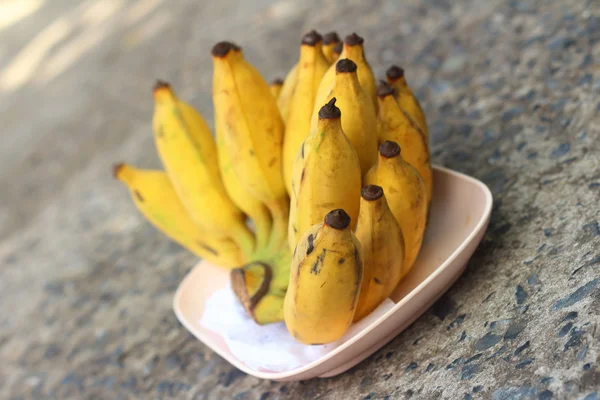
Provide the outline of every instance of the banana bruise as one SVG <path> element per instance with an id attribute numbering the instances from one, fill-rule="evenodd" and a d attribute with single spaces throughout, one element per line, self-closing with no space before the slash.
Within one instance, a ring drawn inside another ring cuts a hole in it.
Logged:
<path id="1" fill-rule="evenodd" d="M 304 231 L 313 225 L 322 221 L 325 215 L 333 208 L 342 208 L 349 214 L 352 222 L 352 230 L 356 226 L 359 210 L 360 201 L 361 173 L 358 155 L 342 129 L 340 109 L 336 107 L 336 99 L 334 98 L 319 111 L 319 121 L 314 135 L 301 146 L 296 159 L 294 171 L 292 196 L 290 204 L 290 217 L 288 233 L 288 238 L 290 249 L 295 249 L 298 240 Z"/>
<path id="2" fill-rule="evenodd" d="M 271 82 L 269 86 L 271 93 L 276 100 L 279 98 L 280 93 L 281 93 L 284 81 L 280 78 L 276 78 Z"/>
<path id="3" fill-rule="evenodd" d="M 341 59 L 336 62 L 336 72 L 334 82 L 330 92 L 326 99 L 328 101 L 333 98 L 337 99 L 336 106 L 342 111 L 342 128 L 358 154 L 363 176 L 377 160 L 378 135 L 377 114 L 371 100 L 359 82 L 356 63 L 349 59 Z M 318 121 L 318 112 L 314 112 L 311 124 L 311 132 Z"/>
<path id="4" fill-rule="evenodd" d="M 400 106 L 394 96 L 396 90 L 388 84 L 382 81 L 378 90 L 379 112 L 379 142 L 382 143 L 388 140 L 395 142 L 403 149 L 404 159 L 416 169 L 421 175 L 426 186 L 427 198 L 428 204 L 431 199 L 433 186 L 429 150 L 426 142 L 418 127 Z"/>
<path id="5" fill-rule="evenodd" d="M 400 146 L 396 142 L 386 141 L 380 145 L 378 163 L 365 175 L 365 184 L 382 186 L 390 209 L 401 229 L 405 239 L 405 253 L 404 270 L 410 270 L 420 251 L 425 228 L 428 211 L 425 185 L 418 171 L 402 158 Z"/>
<path id="6" fill-rule="evenodd" d="M 285 242 L 285 237 L 288 221 L 289 203 L 281 172 L 281 156 L 283 140 L 283 123 L 275 100 L 271 93 L 268 85 L 255 68 L 244 59 L 241 48 L 231 42 L 220 42 L 213 47 L 212 56 L 214 66 L 213 83 L 213 97 L 215 113 L 215 123 L 221 130 L 225 148 L 231 160 L 231 167 L 241 186 L 256 199 L 266 205 L 272 215 L 273 223 L 273 232 L 269 246 L 276 247 Z"/>
<path id="7" fill-rule="evenodd" d="M 385 299 L 391 294 L 401 279 L 408 271 L 404 266 L 405 250 L 404 236 L 400 227 L 389 207 L 382 188 L 375 185 L 367 185 L 361 189 L 361 204 L 356 232 L 356 236 L 362 246 L 364 263 L 363 278 L 354 320 L 358 321 L 369 314 Z"/>
<path id="8" fill-rule="evenodd" d="M 358 80 L 377 110 L 377 86 L 375 78 L 371 68 L 364 54 L 364 39 L 354 33 L 345 38 L 342 51 L 338 58 L 341 60 L 346 58 L 352 60 L 357 66 Z M 336 72 L 336 67 L 334 63 L 327 71 L 321 80 L 315 101 L 316 104 L 324 104 L 328 97 L 334 84 Z"/>
<path id="9" fill-rule="evenodd" d="M 303 36 L 300 52 L 297 83 L 291 100 L 286 122 L 285 136 L 283 154 L 283 173 L 287 192 L 291 197 L 292 191 L 292 171 L 295 158 L 299 148 L 303 141 L 309 135 L 312 112 L 317 89 L 321 79 L 328 67 L 328 63 L 321 52 L 322 38 L 317 32 L 312 31 Z"/>
<path id="10" fill-rule="evenodd" d="M 339 52 L 337 55 L 334 53 L 334 49 L 337 45 L 341 43 L 341 41 L 339 37 L 335 31 L 333 31 L 323 35 L 323 42 L 322 51 L 325 58 L 328 62 L 330 64 L 336 61 L 339 56 Z"/>
<path id="11" fill-rule="evenodd" d="M 361 246 L 351 229 L 350 218 L 344 210 L 333 210 L 326 215 L 323 223 L 311 227 L 303 234 L 294 253 L 290 276 L 290 282 L 284 304 L 284 315 L 287 328 L 293 337 L 300 342 L 313 345 L 329 343 L 339 339 L 345 334 L 353 319 L 361 286 L 363 270 L 363 262 Z"/>
<path id="12" fill-rule="evenodd" d="M 408 85 L 405 78 L 404 69 L 403 69 L 393 64 L 386 72 L 387 81 L 396 91 L 395 95 L 401 108 L 404 110 L 417 125 L 424 136 L 426 145 L 428 143 L 428 129 L 424 112 L 418 100 Z"/>
<path id="13" fill-rule="evenodd" d="M 226 193 L 218 168 L 216 157 L 216 146 L 213 138 L 202 118 L 190 107 L 183 107 L 167 83 L 159 81 L 154 89 L 155 108 L 153 118 L 153 128 L 155 144 L 166 171 L 181 202 L 193 221 L 205 232 L 210 232 L 219 237 L 229 236 L 242 250 L 248 256 L 254 252 L 255 237 L 246 225 L 246 216 L 235 205 Z"/>
<path id="14" fill-rule="evenodd" d="M 277 104 L 283 121 L 285 122 L 288 116 L 291 99 L 297 82 L 298 70 L 298 64 L 295 64 L 290 70 L 284 79 L 282 87 L 278 97 L 277 98 Z"/>
<path id="15" fill-rule="evenodd" d="M 113 175 L 129 188 L 134 203 L 142 215 L 156 228 L 162 232 L 168 237 L 199 257 L 221 267 L 230 268 L 243 264 L 246 260 L 240 249 L 229 237 L 218 237 L 211 233 L 203 232 L 191 219 L 176 193 L 167 174 L 163 171 L 138 169 L 125 164 L 118 164 L 113 167 Z"/>

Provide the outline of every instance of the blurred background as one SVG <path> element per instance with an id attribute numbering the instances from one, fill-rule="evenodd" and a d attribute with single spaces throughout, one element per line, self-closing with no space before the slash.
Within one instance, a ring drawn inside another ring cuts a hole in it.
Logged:
<path id="1" fill-rule="evenodd" d="M 231 367 L 186 333 L 170 310 L 174 289 L 197 260 L 148 225 L 134 208 L 125 189 L 111 177 L 111 165 L 122 160 L 140 167 L 159 167 L 151 132 L 152 103 L 151 88 L 158 77 L 169 82 L 180 97 L 192 103 L 212 125 L 210 48 L 221 39 L 237 42 L 267 81 L 284 76 L 297 59 L 301 35 L 312 28 L 324 33 L 335 29 L 342 37 L 355 31 L 365 38 L 366 54 L 378 78 L 392 64 L 401 65 L 428 118 L 433 162 L 483 179 L 497 199 L 489 233 L 466 275 L 451 292 L 455 308 L 459 303 L 481 328 L 488 312 L 500 319 L 501 314 L 467 300 L 486 296 L 492 287 L 511 287 L 498 295 L 498 305 L 513 301 L 513 287 L 528 274 L 519 270 L 545 239 L 572 221 L 577 231 L 559 240 L 581 243 L 581 248 L 564 249 L 566 259 L 579 259 L 597 240 L 598 225 L 592 209 L 579 208 L 566 216 L 559 211 L 576 207 L 571 201 L 556 195 L 558 181 L 584 204 L 591 202 L 598 150 L 599 77 L 600 7 L 596 0 L 564 1 L 436 0 L 378 1 L 283 1 L 51 0 L 0 0 L 0 12 L 0 350 L 0 398 L 105 398 L 164 397 L 197 398 L 269 398 L 335 394 L 345 398 L 371 393 L 362 381 L 373 374 L 386 375 L 395 364 L 403 371 L 412 360 L 424 368 L 431 357 L 454 355 L 446 325 L 430 312 L 381 352 L 403 347 L 381 371 L 373 357 L 338 379 L 302 384 L 277 385 L 248 377 Z M 397 380 L 431 395 L 440 375 L 425 377 L 415 383 L 410 376 L 399 374 Z M 393 380 L 378 387 L 378 393 L 399 393 Z M 536 357 L 563 368 L 549 351 Z M 508 372 L 500 373 L 497 386 L 514 378 Z M 410 344 L 420 336 L 427 343 L 418 350 Z"/>

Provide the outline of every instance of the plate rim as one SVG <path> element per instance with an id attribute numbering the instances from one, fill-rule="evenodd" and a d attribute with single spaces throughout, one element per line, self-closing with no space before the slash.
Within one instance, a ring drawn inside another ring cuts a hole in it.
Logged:
<path id="1" fill-rule="evenodd" d="M 325 355 L 300 367 L 291 370 L 280 372 L 264 372 L 253 369 L 245 365 L 232 355 L 228 354 L 218 346 L 213 345 L 213 340 L 205 337 L 202 333 L 197 331 L 184 316 L 178 306 L 183 290 L 197 266 L 205 260 L 200 260 L 188 273 L 180 283 L 173 298 L 172 305 L 176 316 L 179 321 L 187 330 L 204 343 L 213 351 L 237 368 L 246 373 L 263 379 L 278 380 L 288 379 L 292 377 L 306 372 L 329 360 L 349 347 L 368 334 L 425 288 L 453 262 L 481 231 L 489 220 L 493 204 L 493 196 L 487 185 L 478 179 L 457 171 L 434 164 L 433 168 L 453 176 L 468 180 L 483 191 L 485 199 L 485 206 L 482 215 L 470 233 L 450 255 L 425 279 L 391 308 L 366 327 L 349 339 Z"/>

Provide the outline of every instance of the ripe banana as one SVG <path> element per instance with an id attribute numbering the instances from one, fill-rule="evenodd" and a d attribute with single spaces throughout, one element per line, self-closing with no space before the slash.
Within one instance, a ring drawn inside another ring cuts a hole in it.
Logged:
<path id="1" fill-rule="evenodd" d="M 145 216 L 148 221 L 167 236 L 196 255 L 217 265 L 230 268 L 241 265 L 245 262 L 245 257 L 239 248 L 229 237 L 217 237 L 211 232 L 204 232 L 193 222 L 179 199 L 171 182 L 165 172 L 156 170 L 141 170 L 125 164 L 114 165 L 113 172 L 114 176 L 125 184 L 130 190 L 133 201 L 140 212 Z"/>
<path id="2" fill-rule="evenodd" d="M 342 43 L 339 37 L 335 31 L 333 31 L 328 33 L 323 36 L 323 44 L 322 51 L 329 64 L 333 63 L 337 59 L 334 55 L 334 51 L 333 51 L 337 44 Z"/>
<path id="3" fill-rule="evenodd" d="M 274 98 L 277 100 L 281 92 L 283 84 L 283 80 L 280 78 L 275 78 L 271 83 L 269 87 Z"/>
<path id="4" fill-rule="evenodd" d="M 220 42 L 213 47 L 212 56 L 214 66 L 213 83 L 213 98 L 215 113 L 215 123 L 224 140 L 224 146 L 231 159 L 231 168 L 243 189 L 255 198 L 265 204 L 273 218 L 273 231 L 269 245 L 273 248 L 278 248 L 284 243 L 288 220 L 289 202 L 285 189 L 281 172 L 281 154 L 283 139 L 283 124 L 274 98 L 270 93 L 269 86 L 255 68 L 244 60 L 241 49 L 232 42 Z"/>
<path id="5" fill-rule="evenodd" d="M 250 256 L 254 251 L 255 237 L 246 225 L 246 217 L 235 205 L 227 195 L 219 173 L 214 139 L 202 118 L 190 107 L 183 107 L 167 83 L 158 82 L 154 89 L 155 109 L 153 119 L 153 127 L 155 143 L 160 157 L 178 196 L 193 221 L 205 232 L 211 232 L 219 237 L 228 236 L 241 248 L 245 255 Z"/>
<path id="6" fill-rule="evenodd" d="M 428 142 L 428 130 L 425 116 L 420 104 L 405 80 L 404 69 L 394 65 L 386 71 L 387 82 L 396 90 L 396 97 L 400 106 L 412 119 L 417 125 L 424 136 L 426 145 Z"/>
<path id="7" fill-rule="evenodd" d="M 333 47 L 332 52 L 332 63 L 333 63 L 339 59 L 340 57 L 341 52 L 343 51 L 343 47 L 344 43 L 343 42 L 339 42 Z"/>
<path id="8" fill-rule="evenodd" d="M 295 64 L 290 70 L 286 76 L 283 83 L 281 90 L 277 99 L 277 104 L 283 121 L 285 122 L 288 116 L 291 99 L 297 82 L 298 68 L 298 64 Z"/>
<path id="9" fill-rule="evenodd" d="M 303 235 L 295 250 L 292 264 L 290 284 L 284 300 L 284 314 L 286 326 L 294 338 L 305 344 L 319 344 L 328 343 L 339 339 L 345 334 L 353 319 L 361 285 L 363 270 L 363 262 L 360 244 L 351 229 L 350 216 L 343 210 L 334 210 L 325 215 L 324 222 L 308 229 Z"/>
<path id="10" fill-rule="evenodd" d="M 351 59 L 341 59 L 336 62 L 336 73 L 333 85 L 329 94 L 326 98 L 326 102 L 335 97 L 337 101 L 336 105 L 342 112 L 342 128 L 357 152 L 363 176 L 375 162 L 377 158 L 377 116 L 372 101 L 360 85 L 357 73 L 357 65 Z M 318 121 L 318 112 L 316 108 L 311 123 L 311 132 Z"/>
<path id="11" fill-rule="evenodd" d="M 379 142 L 382 143 L 388 140 L 396 142 L 403 149 L 404 159 L 415 168 L 417 169 L 423 179 L 426 187 L 427 199 L 428 204 L 432 194 L 432 172 L 428 147 L 423 136 L 416 125 L 412 120 L 402 109 L 394 97 L 395 89 L 385 82 L 381 82 L 378 92 L 379 110 Z"/>
<path id="12" fill-rule="evenodd" d="M 391 294 L 401 279 L 408 271 L 404 266 L 405 248 L 404 237 L 399 225 L 389 207 L 383 190 L 380 186 L 369 185 L 361 188 L 361 204 L 356 233 L 358 239 L 362 246 L 364 263 L 363 279 L 354 321 L 358 321 L 370 313 L 386 298 Z"/>
<path id="13" fill-rule="evenodd" d="M 283 172 L 287 191 L 291 197 L 292 189 L 292 169 L 296 155 L 300 146 L 309 133 L 312 113 L 316 92 L 322 77 L 328 67 L 328 63 L 322 52 L 322 38 L 317 32 L 312 31 L 303 36 L 301 47 L 297 82 L 290 104 L 290 107 L 286 122 L 283 156 Z"/>
<path id="14" fill-rule="evenodd" d="M 364 55 L 364 39 L 354 33 L 345 38 L 342 52 L 339 56 L 340 60 L 346 58 L 352 60 L 358 67 L 357 73 L 360 84 L 372 101 L 373 105 L 377 108 L 377 88 L 375 78 L 370 66 Z M 334 63 L 327 71 L 321 80 L 315 101 L 316 104 L 325 104 L 334 84 L 336 73 L 336 67 Z"/>
<path id="15" fill-rule="evenodd" d="M 325 215 L 333 208 L 343 208 L 350 215 L 353 230 L 356 225 L 359 211 L 360 199 L 361 177 L 360 163 L 356 151 L 342 130 L 340 109 L 336 107 L 336 99 L 334 98 L 328 103 L 322 107 L 318 114 L 319 118 L 317 128 L 312 137 L 301 146 L 295 161 L 288 238 L 290 249 L 294 249 L 298 240 L 304 231 L 313 225 L 322 221 Z"/>
<path id="16" fill-rule="evenodd" d="M 409 271 L 417 257 L 420 249 L 426 224 L 427 210 L 426 188 L 419 172 L 402 158 L 400 146 L 396 142 L 386 141 L 379 146 L 378 163 L 365 175 L 365 184 L 381 186 L 386 194 L 386 198 L 390 209 L 401 229 L 405 240 L 405 254 L 404 269 Z"/>

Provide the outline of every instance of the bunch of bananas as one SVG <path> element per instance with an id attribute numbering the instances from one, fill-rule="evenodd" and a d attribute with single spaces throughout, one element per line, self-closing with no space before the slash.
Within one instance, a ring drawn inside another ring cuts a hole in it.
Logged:
<path id="1" fill-rule="evenodd" d="M 232 289 L 255 322 L 263 324 L 284 320 L 291 334 L 301 343 L 314 344 L 327 343 L 341 338 L 352 322 L 365 317 L 387 298 L 414 263 L 421 247 L 432 190 L 432 180 L 425 115 L 404 78 L 404 71 L 395 65 L 387 70 L 387 79 L 378 86 L 364 54 L 364 39 L 353 33 L 342 42 L 334 31 L 323 37 L 313 30 L 302 37 L 298 61 L 283 81 L 279 78 L 269 85 L 255 68 L 245 60 L 241 48 L 231 42 L 220 42 L 212 48 L 215 136 L 195 108 L 178 98 L 168 83 L 159 81 L 154 88 L 153 134 L 165 170 L 141 170 L 125 164 L 114 166 L 114 176 L 128 186 L 137 209 L 159 230 L 200 257 L 231 270 Z"/>

